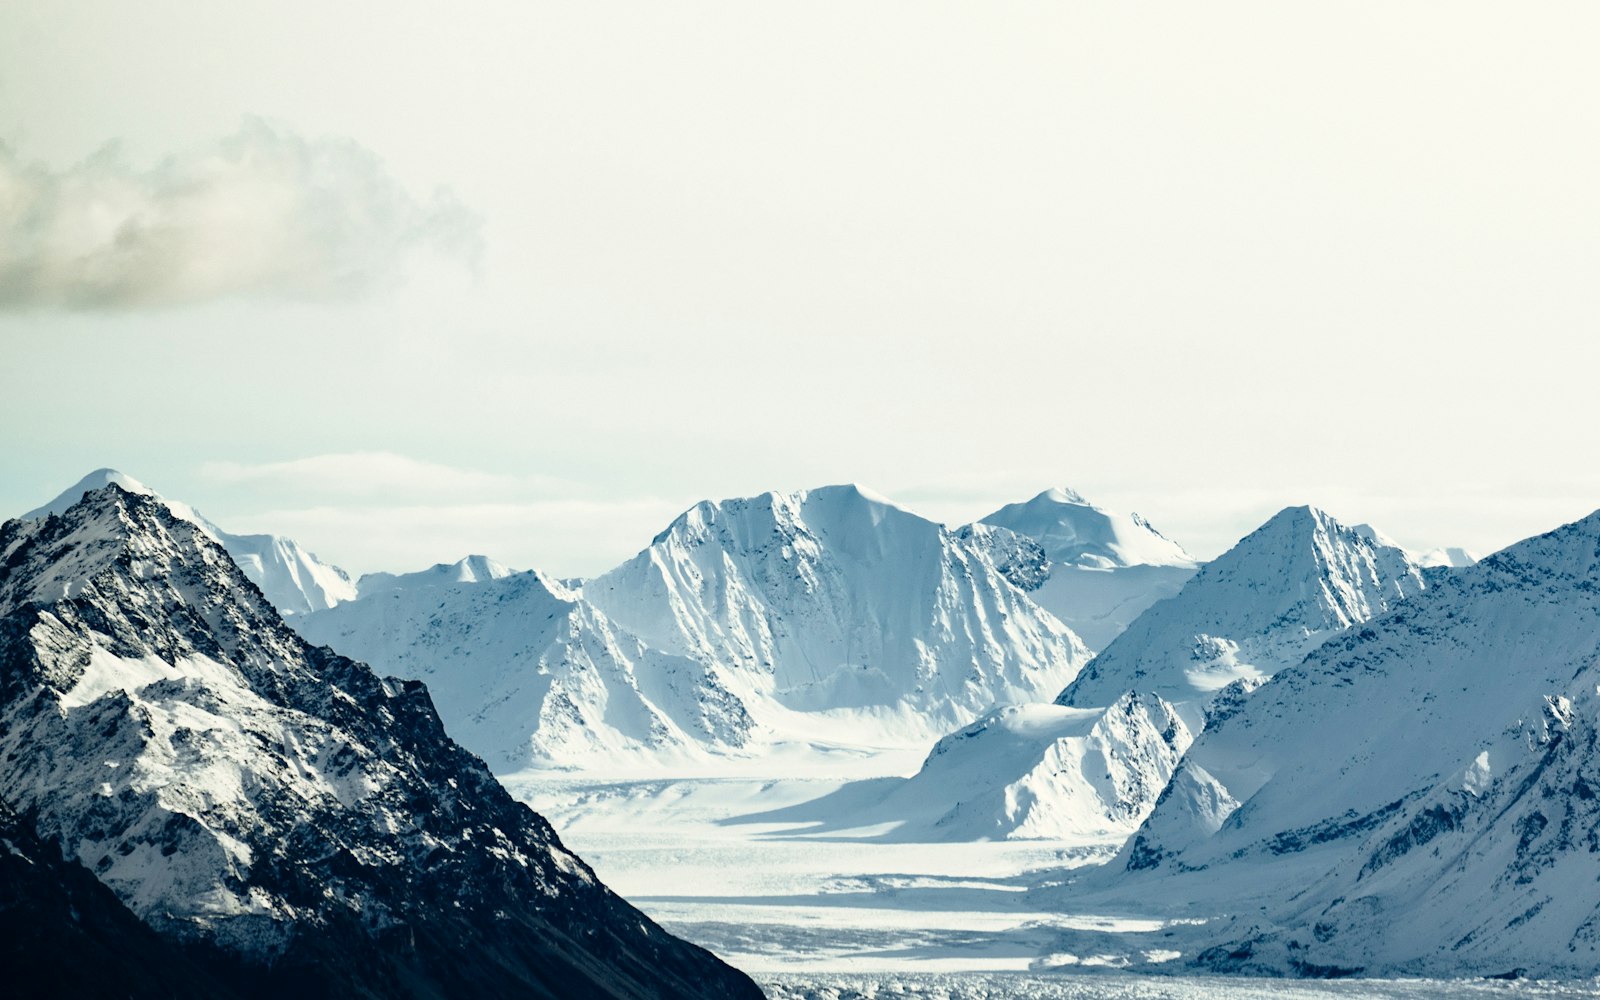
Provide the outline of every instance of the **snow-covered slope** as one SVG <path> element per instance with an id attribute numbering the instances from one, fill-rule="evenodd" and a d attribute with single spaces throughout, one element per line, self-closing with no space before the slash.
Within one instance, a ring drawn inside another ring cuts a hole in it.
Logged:
<path id="1" fill-rule="evenodd" d="M 743 700 L 757 721 L 787 732 L 816 735 L 830 714 L 857 738 L 877 733 L 901 742 L 934 737 L 970 721 L 992 705 L 1032 701 L 1048 696 L 1054 679 L 1071 680 L 1088 655 L 1078 638 L 1006 579 L 991 560 L 949 530 L 855 486 L 833 486 L 802 492 L 699 504 L 673 522 L 648 548 L 620 567 L 584 585 L 583 596 L 610 618 L 656 648 L 711 664 L 723 686 Z"/>
<path id="2" fill-rule="evenodd" d="M 57 516 L 0 525 L 0 795 L 34 823 L 37 833 L 89 867 L 137 916 L 170 941 L 220 952 L 257 969 L 260 991 L 309 995 L 759 997 L 756 987 L 706 953 L 669 936 L 603 886 L 540 816 L 513 801 L 482 764 L 447 737 L 421 683 L 379 679 L 365 666 L 300 640 L 207 532 L 155 500 L 108 484 Z"/>
<path id="3" fill-rule="evenodd" d="M 1407 551 L 1411 560 L 1424 570 L 1455 569 L 1475 564 L 1479 559 L 1478 555 L 1464 547 L 1436 547 L 1423 551 Z M 1360 524 L 1353 527 L 1353 530 L 1379 545 L 1394 548 L 1402 548 L 1397 542 L 1369 524 Z"/>
<path id="4" fill-rule="evenodd" d="M 1072 490 L 1060 488 L 1047 490 L 1027 502 L 1007 505 L 969 528 L 1000 528 L 1036 542 L 1047 564 L 1027 577 L 1012 577 L 1036 602 L 1067 624 L 1093 649 L 1103 649 L 1151 604 L 1176 593 L 1195 571 L 1198 563 L 1180 546 L 1158 532 L 1138 514 L 1122 514 L 1094 505 Z M 978 541 L 1006 547 L 1005 535 L 991 536 Z"/>
<path id="5" fill-rule="evenodd" d="M 1376 542 L 1370 533 L 1348 528 L 1314 507 L 1286 508 L 1197 573 L 1175 597 L 1153 605 L 1089 665 L 1058 699 L 1063 706 L 1104 706 L 1128 690 L 1152 692 L 1179 706 L 1204 704 L 1235 681 L 1248 685 L 1296 663 L 1336 631 L 1369 619 L 1424 588 L 1423 575 L 1403 550 Z M 1204 721 L 1192 710 L 1185 716 L 1197 730 Z"/>
<path id="6" fill-rule="evenodd" d="M 473 558 L 404 576 L 363 576 L 360 599 L 291 620 L 301 635 L 394 674 L 426 681 L 450 734 L 502 772 L 534 766 L 586 767 L 623 758 L 664 758 L 737 748 L 747 741 L 752 724 L 741 702 L 723 689 L 704 663 L 649 648 L 561 584 L 535 571 L 512 574 L 491 560 Z"/>
<path id="7" fill-rule="evenodd" d="M 1206 900 L 1208 910 L 1252 913 L 1206 932 L 1218 946 L 1204 960 L 1219 968 L 1329 968 L 1486 975 L 1524 966 L 1536 974 L 1591 975 L 1600 967 L 1600 912 L 1593 889 L 1600 877 L 1600 521 L 1599 513 L 1457 571 L 1394 610 L 1330 641 L 1209 727 L 1184 760 L 1170 790 L 1120 860 L 1126 892 Z"/>
<path id="8" fill-rule="evenodd" d="M 95 470 L 47 504 L 22 516 L 26 520 L 64 512 L 85 494 L 113 483 L 130 493 L 158 498 L 174 515 L 199 526 L 223 546 L 248 577 L 284 615 L 302 614 L 355 598 L 356 588 L 344 570 L 323 562 L 290 539 L 269 535 L 236 535 L 223 530 L 186 504 L 161 497 L 153 489 L 115 469 Z"/>
<path id="9" fill-rule="evenodd" d="M 1129 835 L 1147 815 L 1193 737 L 1172 708 L 1154 696 L 1130 693 L 1105 709 L 1076 709 L 1043 704 L 1005 707 L 938 741 L 919 772 L 886 798 L 882 813 L 903 815 L 913 829 L 922 827 L 947 840 L 1012 839 L 1083 839 Z"/>

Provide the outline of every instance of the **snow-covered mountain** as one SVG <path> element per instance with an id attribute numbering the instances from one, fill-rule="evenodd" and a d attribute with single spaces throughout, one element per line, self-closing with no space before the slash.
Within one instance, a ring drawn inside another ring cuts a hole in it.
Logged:
<path id="1" fill-rule="evenodd" d="M 1399 548 L 1384 545 L 1373 528 L 1346 529 L 1324 513 L 1304 507 L 1287 509 L 1192 576 L 1177 595 L 1152 605 L 1060 694 L 1055 715 L 1038 706 L 1025 714 L 998 713 L 940 742 L 943 760 L 932 756 L 918 779 L 930 808 L 950 810 L 950 831 L 1000 830 L 1017 837 L 1090 830 L 1131 832 L 1153 807 L 1180 755 L 1214 712 L 1230 710 L 1269 675 L 1294 664 L 1340 629 L 1368 618 L 1423 587 L 1422 574 Z M 1098 771 L 1081 763 L 1095 744 L 1085 734 L 1098 739 L 1104 757 L 1121 763 Z M 1118 769 L 1132 766 L 1130 783 L 1113 782 Z M 1128 725 L 1130 705 L 1143 712 L 1141 725 Z M 1003 537 L 988 542 L 998 553 L 1012 550 Z M 1012 564 L 1027 565 L 1026 557 L 1015 555 Z M 1182 718 L 1175 727 L 1160 720 Z"/>
<path id="2" fill-rule="evenodd" d="M 1407 550 L 1409 558 L 1423 570 L 1452 570 L 1475 564 L 1480 558 L 1477 554 L 1463 547 L 1437 547 L 1421 551 Z M 1400 544 L 1369 524 L 1358 524 L 1352 529 L 1379 545 L 1395 548 L 1401 548 Z"/>
<path id="3" fill-rule="evenodd" d="M 535 766 L 582 767 L 626 757 L 661 759 L 740 747 L 748 740 L 752 723 L 742 703 L 723 688 L 705 663 L 649 648 L 562 584 L 535 571 L 513 574 L 491 560 L 472 558 L 403 576 L 362 576 L 359 600 L 290 620 L 302 635 L 395 674 L 426 681 L 449 732 L 500 772 Z"/>
<path id="4" fill-rule="evenodd" d="M 900 742 L 934 737 L 970 721 L 994 705 L 1040 700 L 1057 680 L 1070 680 L 1088 657 L 1079 637 L 1038 607 L 999 571 L 993 561 L 954 533 L 857 486 L 833 487 L 700 504 L 679 517 L 635 558 L 584 585 L 583 596 L 611 619 L 656 648 L 711 665 L 722 686 L 744 702 L 757 722 L 790 732 L 818 734 L 828 714 L 859 738 L 875 730 Z"/>
<path id="5" fill-rule="evenodd" d="M 1153 605 L 1090 664 L 1058 698 L 1060 705 L 1083 707 L 1105 705 L 1130 690 L 1155 693 L 1178 706 L 1195 706 L 1185 716 L 1196 731 L 1205 724 L 1197 710 L 1234 682 L 1248 687 L 1297 662 L 1337 631 L 1369 619 L 1425 588 L 1423 574 L 1404 551 L 1376 540 L 1373 532 L 1346 527 L 1318 509 L 1303 506 L 1286 508 L 1198 572 L 1175 597 Z"/>
<path id="6" fill-rule="evenodd" d="M 1448 568 L 1460 568 L 1472 565 L 1479 561 L 1479 556 L 1470 550 L 1460 547 L 1438 547 L 1414 554 L 1413 558 L 1423 569 Z"/>
<path id="7" fill-rule="evenodd" d="M 0 795 L 48 841 L 88 867 L 131 911 L 169 942 L 254 969 L 252 994 L 463 996 L 761 996 L 753 984 L 702 950 L 676 940 L 605 888 L 541 817 L 511 799 L 480 761 L 448 738 L 421 683 L 381 679 L 363 665 L 307 643 L 289 629 L 209 532 L 157 501 L 112 484 L 54 516 L 0 525 Z"/>
<path id="8" fill-rule="evenodd" d="M 1038 541 L 1055 565 L 1108 568 L 1142 565 L 1194 567 L 1197 562 L 1180 545 L 1164 536 L 1138 514 L 1119 514 L 1093 504 L 1075 491 L 1065 488 L 1050 488 L 1026 502 L 1009 504 L 981 519 L 980 523 L 1004 527 Z"/>
<path id="9" fill-rule="evenodd" d="M 1600 512 L 1450 574 L 1393 610 L 1331 640 L 1213 723 L 1193 747 L 1157 808 L 1118 861 L 1122 892 L 1201 902 L 1205 911 L 1249 914 L 1206 927 L 1202 964 L 1229 969 L 1497 974 L 1522 966 L 1535 974 L 1592 976 L 1600 963 L 1600 913 L 1593 890 L 1600 872 Z"/>
<path id="10" fill-rule="evenodd" d="M 1026 502 L 1006 505 L 965 530 L 996 528 L 1003 532 L 979 532 L 977 542 L 995 547 L 1002 565 L 1018 567 L 1021 573 L 1007 574 L 1039 604 L 1073 629 L 1093 649 L 1102 650 L 1151 604 L 1176 593 L 1198 568 L 1196 560 L 1137 514 L 1122 514 L 1094 505 L 1071 489 L 1057 488 L 1043 492 Z M 1008 562 L 1003 554 L 1016 548 L 1007 531 L 1035 543 L 1044 563 L 1015 554 Z"/>
<path id="11" fill-rule="evenodd" d="M 227 549 L 231 557 L 283 615 L 296 615 L 332 606 L 356 597 L 356 587 L 344 570 L 320 560 L 290 539 L 265 534 L 241 535 L 226 532 L 186 504 L 163 498 L 148 486 L 114 469 L 97 469 L 45 505 L 23 515 L 23 520 L 63 513 L 86 493 L 114 483 L 128 492 L 158 498 L 176 516 L 196 524 Z"/>
<path id="12" fill-rule="evenodd" d="M 364 574 L 356 581 L 356 596 L 369 597 L 383 593 L 428 588 L 434 589 L 451 587 L 461 584 L 476 584 L 500 579 L 513 575 L 514 571 L 495 560 L 483 555 L 470 555 L 453 563 L 440 563 L 421 571 L 405 574 L 378 572 Z"/>

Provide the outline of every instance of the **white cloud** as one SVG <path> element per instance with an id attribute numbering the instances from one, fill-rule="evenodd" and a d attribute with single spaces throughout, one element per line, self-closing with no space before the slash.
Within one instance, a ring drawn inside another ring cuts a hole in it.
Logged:
<path id="1" fill-rule="evenodd" d="M 58 171 L 22 160 L 16 152 L 0 144 L 0 308 L 53 307 L 111 309 L 177 304 L 238 295 L 314 299 L 344 298 L 399 279 L 406 260 L 422 248 L 475 265 L 481 251 L 480 220 L 444 190 L 422 202 L 401 187 L 374 153 L 349 139 L 307 139 L 261 120 L 248 119 L 239 130 L 201 153 L 168 159 L 146 170 L 127 163 L 115 143 L 78 165 Z"/>
<path id="2" fill-rule="evenodd" d="M 575 484 L 553 477 L 503 475 L 419 460 L 393 452 L 379 451 L 326 454 L 279 462 L 259 463 L 212 461 L 201 464 L 201 477 L 219 485 L 260 487 L 265 485 L 299 494 L 350 496 L 391 496 L 404 500 L 430 496 L 501 497 L 534 493 L 570 492 L 578 488 Z"/>

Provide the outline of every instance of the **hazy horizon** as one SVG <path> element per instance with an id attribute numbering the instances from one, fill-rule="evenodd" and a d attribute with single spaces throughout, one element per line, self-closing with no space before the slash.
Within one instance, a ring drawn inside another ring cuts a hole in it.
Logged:
<path id="1" fill-rule="evenodd" d="M 22 513 L 107 464 L 195 505 L 229 530 L 284 533 L 351 571 L 411 568 L 477 551 L 560 575 L 589 575 L 637 551 L 678 512 L 699 501 L 857 480 L 926 515 L 955 524 L 1060 484 L 1112 509 L 1138 511 L 1201 558 L 1213 557 L 1284 505 L 1311 503 L 1419 549 L 1457 545 L 1485 553 L 1600 508 L 1600 470 L 1592 465 L 1600 311 L 1600 138 L 1592 128 L 1594 7 L 1360 3 L 1319 10 L 1232 2 L 1197 8 L 998 5 L 483 4 L 470 15 L 430 3 L 72 4 L 19 0 L 0 12 L 0 510 Z"/>

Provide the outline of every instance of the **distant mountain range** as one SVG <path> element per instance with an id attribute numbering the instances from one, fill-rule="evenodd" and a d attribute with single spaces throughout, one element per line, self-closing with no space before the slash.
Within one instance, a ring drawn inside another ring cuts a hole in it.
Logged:
<path id="1" fill-rule="evenodd" d="M 374 995 L 481 995 L 513 988 L 540 995 L 755 996 L 747 979 L 664 933 L 605 889 L 538 816 L 518 805 L 445 730 L 496 768 L 670 769 L 761 755 L 779 743 L 826 748 L 932 747 L 918 774 L 848 786 L 816 806 L 832 825 L 880 826 L 888 840 L 1039 838 L 1123 846 L 1113 863 L 1055 891 L 1104 905 L 1162 897 L 1194 920 L 1171 941 L 1196 968 L 1279 975 L 1535 972 L 1585 976 L 1600 966 L 1600 910 L 1582 887 L 1600 880 L 1600 513 L 1478 561 L 1460 550 L 1410 554 L 1368 525 L 1347 526 L 1314 507 L 1288 507 L 1212 562 L 1201 565 L 1137 516 L 1113 514 L 1059 489 L 952 530 L 854 485 L 697 504 L 623 565 L 590 581 L 561 581 L 475 556 L 415 573 L 348 577 L 283 539 L 233 535 L 121 474 L 102 469 L 46 507 L 0 528 L 0 831 L 0 884 L 43 916 L 34 927 L 0 904 L 0 926 L 55 954 L 81 946 L 129 995 L 161 995 L 174 968 L 228 996 L 307 987 L 310 967 L 329 967 L 342 990 L 380 984 Z M 1067 621 L 1107 637 L 1095 655 Z M 412 680 L 382 680 L 347 654 Z"/>
<path id="2" fill-rule="evenodd" d="M 698 505 L 671 523 L 639 556 L 575 589 L 533 572 L 492 578 L 437 567 L 424 579 L 374 588 L 363 578 L 358 599 L 295 621 L 302 633 L 394 672 L 429 680 L 449 725 L 500 769 L 537 765 L 604 767 L 606 761 L 673 760 L 748 752 L 775 740 L 916 744 L 929 742 L 995 704 L 1047 699 L 1090 657 L 1075 635 L 1007 579 L 984 552 L 943 527 L 852 485 Z"/>

